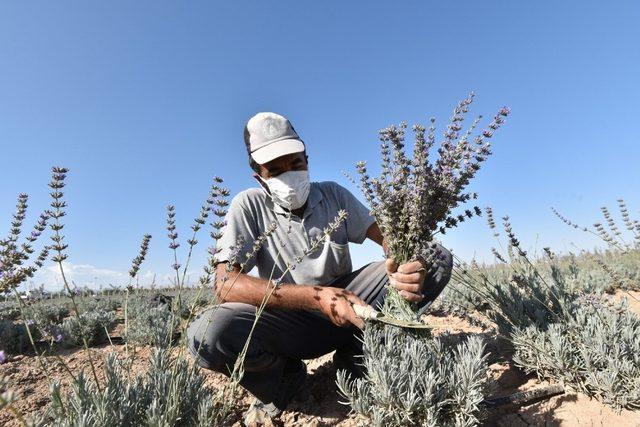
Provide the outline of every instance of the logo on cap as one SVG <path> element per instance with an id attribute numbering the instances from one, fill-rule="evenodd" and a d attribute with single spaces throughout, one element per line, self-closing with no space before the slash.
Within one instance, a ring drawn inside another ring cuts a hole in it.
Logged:
<path id="1" fill-rule="evenodd" d="M 272 139 L 277 137 L 285 133 L 286 129 L 286 122 L 281 120 L 276 120 L 271 117 L 266 117 L 263 126 L 263 133 L 266 139 Z"/>

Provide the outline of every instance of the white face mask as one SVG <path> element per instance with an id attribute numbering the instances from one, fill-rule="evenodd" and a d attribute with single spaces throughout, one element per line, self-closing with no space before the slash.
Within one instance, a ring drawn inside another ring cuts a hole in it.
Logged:
<path id="1" fill-rule="evenodd" d="M 307 170 L 301 171 L 287 171 L 275 177 L 267 179 L 259 178 L 268 188 L 273 202 L 289 210 L 293 210 L 301 208 L 306 202 L 310 191 L 310 185 L 309 174 Z"/>

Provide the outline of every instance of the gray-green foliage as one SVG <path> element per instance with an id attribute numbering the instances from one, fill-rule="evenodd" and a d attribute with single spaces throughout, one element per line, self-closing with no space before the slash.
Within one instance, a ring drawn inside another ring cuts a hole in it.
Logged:
<path id="1" fill-rule="evenodd" d="M 147 296 L 137 296 L 130 299 L 127 310 L 127 329 L 125 339 L 127 342 L 141 345 L 149 344 L 160 347 L 164 347 L 170 344 L 174 331 L 178 325 L 179 319 L 177 315 L 172 313 L 170 304 L 163 304 L 154 302 Z"/>
<path id="2" fill-rule="evenodd" d="M 103 296 L 95 297 L 91 296 L 81 298 L 77 301 L 79 312 L 85 312 L 98 310 L 101 311 L 116 311 L 121 305 L 121 298 L 115 298 L 107 296 Z"/>
<path id="3" fill-rule="evenodd" d="M 550 290 L 544 282 L 551 284 L 553 291 L 571 294 L 569 300 L 581 294 L 597 293 L 604 292 L 611 293 L 618 289 L 635 290 L 640 289 L 640 250 L 629 250 L 624 252 L 613 250 L 570 254 L 562 256 L 544 257 L 527 262 L 513 253 L 506 264 L 501 262 L 490 266 L 479 266 L 475 264 L 458 266 L 451 283 L 444 291 L 438 302 L 438 306 L 448 311 L 463 315 L 474 310 L 485 312 L 492 309 L 490 303 L 493 299 L 485 296 L 475 288 L 491 290 L 505 286 L 524 275 L 516 271 L 524 270 L 525 285 L 537 287 L 536 293 L 542 291 L 551 298 Z M 509 305 L 515 298 L 507 298 L 506 301 Z M 530 305 L 532 301 L 522 301 L 523 304 Z M 514 289 L 501 291 L 511 293 Z"/>
<path id="4" fill-rule="evenodd" d="M 628 311 L 625 303 L 614 305 L 601 298 L 584 298 L 574 306 L 569 316 L 562 322 L 552 324 L 545 330 L 533 325 L 522 329 L 517 327 L 512 333 L 512 340 L 515 350 L 513 361 L 527 371 L 537 373 L 539 377 L 563 381 L 589 395 L 594 396 L 615 408 L 640 409 L 640 318 Z"/>
<path id="5" fill-rule="evenodd" d="M 29 306 L 23 311 L 23 315 L 28 321 L 32 321 L 35 326 L 33 329 L 37 328 L 40 333 L 44 336 L 55 336 L 59 330 L 59 326 L 69 314 L 69 310 L 66 304 L 57 304 L 46 301 L 42 301 Z"/>
<path id="6" fill-rule="evenodd" d="M 576 285 L 589 291 L 602 291 L 611 293 L 618 289 L 633 290 L 640 290 L 640 249 L 631 249 L 623 252 L 615 250 L 587 252 L 577 255 L 570 254 L 559 261 L 563 269 L 574 271 L 574 278 Z"/>
<path id="7" fill-rule="evenodd" d="M 108 332 L 115 323 L 115 312 L 97 310 L 83 313 L 78 316 L 71 316 L 63 321 L 62 327 L 65 343 L 78 346 L 83 345 L 83 336 L 87 341 L 87 345 L 94 345 L 106 342 L 108 338 Z"/>
<path id="8" fill-rule="evenodd" d="M 500 333 L 510 340 L 515 351 L 514 360 L 518 365 L 542 377 L 561 381 L 618 409 L 622 407 L 635 409 L 640 407 L 640 320 L 623 306 L 614 306 L 602 296 L 603 283 L 591 283 L 589 274 L 581 271 L 584 265 L 603 267 L 602 263 L 588 258 L 579 260 L 574 257 L 556 257 L 549 250 L 545 259 L 531 260 L 516 238 L 506 217 L 504 223 L 508 240 L 507 257 L 493 250 L 501 264 L 488 269 L 474 269 L 456 272 L 456 281 L 470 294 L 475 294 L 485 302 L 484 312 L 498 324 Z M 604 254 L 614 260 L 616 256 L 637 260 L 637 251 L 609 251 Z M 616 275 L 602 268 L 612 281 Z M 462 299 L 465 291 L 457 294 Z"/>
<path id="9" fill-rule="evenodd" d="M 477 425 L 481 416 L 481 403 L 484 397 L 483 393 L 488 377 L 484 344 L 480 338 L 473 337 L 454 346 L 445 344 L 443 339 L 425 337 L 393 327 L 368 324 L 364 333 L 364 354 L 363 363 L 368 371 L 363 378 L 351 380 L 343 370 L 338 372 L 338 387 L 354 411 L 366 417 L 372 425 L 381 426 L 468 426 Z"/>
<path id="10" fill-rule="evenodd" d="M 172 359 L 168 350 L 156 349 L 152 354 L 148 373 L 131 378 L 122 363 L 112 354 L 107 358 L 104 369 L 105 382 L 99 389 L 80 372 L 73 383 L 72 392 L 66 396 L 62 394 L 59 382 L 54 382 L 51 387 L 52 404 L 48 412 L 50 425 L 63 427 L 80 426 L 86 427 L 121 426 L 212 426 L 223 424 L 228 416 L 228 406 L 224 405 L 220 390 L 213 390 L 204 385 L 204 378 L 195 365 L 190 366 L 184 358 Z"/>
<path id="11" fill-rule="evenodd" d="M 454 273 L 454 281 L 448 290 L 447 299 L 451 302 L 453 297 L 456 304 L 466 308 L 481 308 L 489 318 L 496 322 L 502 333 L 506 335 L 515 327 L 524 327 L 534 324 L 544 328 L 549 324 L 560 320 L 579 293 L 574 285 L 551 258 L 545 263 L 532 263 L 524 256 L 510 252 L 509 263 L 502 268 L 478 270 L 459 270 Z"/>

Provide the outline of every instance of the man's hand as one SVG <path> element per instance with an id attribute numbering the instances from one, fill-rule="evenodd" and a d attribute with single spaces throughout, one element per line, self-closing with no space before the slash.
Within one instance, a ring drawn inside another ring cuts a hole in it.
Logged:
<path id="1" fill-rule="evenodd" d="M 314 298 L 317 302 L 319 310 L 327 316 L 336 326 L 345 327 L 354 325 L 361 329 L 364 328 L 364 321 L 354 313 L 352 306 L 356 304 L 366 306 L 365 302 L 351 292 L 340 288 L 328 287 L 314 286 L 315 295 Z"/>
<path id="2" fill-rule="evenodd" d="M 426 267 L 419 261 L 415 261 L 403 264 L 399 266 L 391 259 L 386 259 L 386 268 L 389 278 L 391 286 L 398 290 L 401 296 L 408 301 L 413 302 L 420 302 L 424 297 L 422 293 L 426 274 Z"/>

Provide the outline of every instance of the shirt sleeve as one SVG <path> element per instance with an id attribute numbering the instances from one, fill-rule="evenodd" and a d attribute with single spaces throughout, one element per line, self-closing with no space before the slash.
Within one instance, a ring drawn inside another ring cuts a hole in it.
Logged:
<path id="1" fill-rule="evenodd" d="M 225 218 L 226 225 L 222 228 L 222 236 L 217 242 L 217 247 L 219 251 L 216 257 L 217 263 L 226 262 L 230 262 L 235 265 L 245 263 L 244 272 L 247 273 L 255 267 L 257 254 L 249 258 L 247 256 L 251 251 L 254 242 L 258 236 L 258 228 L 256 220 L 249 210 L 245 207 L 243 201 L 245 196 L 241 193 L 233 198 Z"/>
<path id="2" fill-rule="evenodd" d="M 374 217 L 370 215 L 370 210 L 362 203 L 348 190 L 335 182 L 336 189 L 341 206 L 341 208 L 347 211 L 347 217 L 345 221 L 348 239 L 351 242 L 360 244 L 365 240 L 368 229 L 375 221 Z"/>

